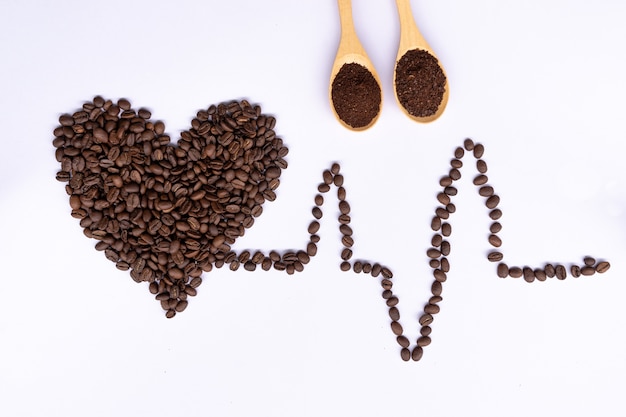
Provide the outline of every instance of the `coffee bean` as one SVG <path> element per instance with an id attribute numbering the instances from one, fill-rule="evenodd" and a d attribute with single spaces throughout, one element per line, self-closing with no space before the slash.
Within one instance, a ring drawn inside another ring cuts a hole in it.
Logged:
<path id="1" fill-rule="evenodd" d="M 319 207 L 315 207 L 312 209 L 312 213 L 314 217 L 314 218 L 320 220 L 323 215 L 322 211 Z"/>
<path id="2" fill-rule="evenodd" d="M 493 234 L 491 234 L 488 239 L 488 240 L 491 245 L 495 247 L 499 247 L 502 245 L 502 241 L 501 240 L 497 235 Z"/>
<path id="3" fill-rule="evenodd" d="M 420 334 L 423 336 L 428 336 L 430 335 L 432 331 L 431 327 L 427 326 L 422 326 L 420 330 Z"/>
<path id="4" fill-rule="evenodd" d="M 487 172 L 488 169 L 485 161 L 481 159 L 479 159 L 476 163 L 476 167 L 478 172 L 483 174 Z"/>
<path id="5" fill-rule="evenodd" d="M 493 187 L 489 186 L 483 186 L 479 188 L 479 195 L 483 196 L 484 197 L 489 197 L 493 195 L 494 191 Z"/>
<path id="6" fill-rule="evenodd" d="M 445 236 L 447 237 L 451 235 L 451 231 L 452 229 L 450 224 L 448 223 L 442 223 L 441 228 L 443 236 Z"/>
<path id="7" fill-rule="evenodd" d="M 340 170 L 340 165 L 337 163 L 333 163 L 331 166 L 331 170 L 330 170 L 333 175 L 335 175 L 339 174 Z"/>
<path id="8" fill-rule="evenodd" d="M 320 206 L 323 205 L 324 201 L 324 199 L 322 195 L 318 194 L 315 197 L 315 202 L 316 206 Z"/>
<path id="9" fill-rule="evenodd" d="M 450 243 L 447 241 L 443 241 L 441 244 L 441 246 L 440 251 L 443 256 L 448 256 L 450 253 Z"/>
<path id="10" fill-rule="evenodd" d="M 501 231 L 502 227 L 502 225 L 498 222 L 493 222 L 490 227 L 490 232 L 493 234 L 499 233 Z"/>
<path id="11" fill-rule="evenodd" d="M 501 218 L 502 214 L 501 210 L 499 209 L 494 209 L 489 213 L 489 217 L 493 220 L 497 220 Z"/>
<path id="12" fill-rule="evenodd" d="M 342 244 L 346 247 L 348 247 L 348 248 L 353 246 L 354 242 L 353 238 L 350 236 L 348 236 L 344 235 L 341 240 Z"/>
<path id="13" fill-rule="evenodd" d="M 308 231 L 309 234 L 316 234 L 320 227 L 320 223 L 316 221 L 314 221 L 309 224 Z"/>
<path id="14" fill-rule="evenodd" d="M 422 347 L 418 346 L 416 346 L 415 348 L 414 346 L 412 353 L 411 352 L 411 357 L 413 361 L 419 361 L 422 357 L 423 355 L 423 351 Z"/>
<path id="15" fill-rule="evenodd" d="M 433 295 L 437 295 L 437 296 L 441 295 L 442 291 L 442 284 L 441 284 L 438 279 L 437 281 L 434 281 L 431 287 L 431 291 Z"/>
<path id="16" fill-rule="evenodd" d="M 533 270 L 536 279 L 539 281 L 545 281 L 547 277 L 547 276 L 544 270 L 538 268 Z"/>
<path id="17" fill-rule="evenodd" d="M 433 321 L 433 316 L 430 314 L 426 313 L 422 315 L 421 315 L 419 319 L 419 321 L 420 325 L 425 326 L 430 325 Z"/>
<path id="18" fill-rule="evenodd" d="M 393 273 L 392 272 L 389 268 L 385 267 L 382 267 L 381 272 L 382 276 L 386 279 L 390 279 L 393 277 Z"/>
<path id="19" fill-rule="evenodd" d="M 565 267 L 562 265 L 558 265 L 555 267 L 555 271 L 557 279 L 562 280 L 566 278 L 567 277 L 567 273 Z"/>
<path id="20" fill-rule="evenodd" d="M 385 290 L 389 290 L 391 289 L 393 284 L 392 283 L 390 280 L 385 278 L 381 281 L 381 285 Z"/>
<path id="21" fill-rule="evenodd" d="M 580 271 L 582 275 L 586 276 L 590 276 L 594 274 L 595 274 L 596 270 L 592 266 L 586 265 L 583 267 L 582 267 Z"/>
<path id="22" fill-rule="evenodd" d="M 535 279 L 535 275 L 533 269 L 532 269 L 529 267 L 523 267 L 523 276 L 525 281 L 531 283 L 529 282 L 533 282 Z"/>
<path id="23" fill-rule="evenodd" d="M 328 170 L 324 170 L 326 171 L 323 171 L 323 179 L 324 183 L 328 185 L 332 183 L 333 183 L 333 177 L 332 173 Z"/>
<path id="24" fill-rule="evenodd" d="M 607 271 L 610 267 L 610 266 L 609 262 L 603 261 L 597 264 L 595 268 L 597 273 L 603 273 Z"/>
<path id="25" fill-rule="evenodd" d="M 351 258 L 353 253 L 351 249 L 347 248 L 344 248 L 341 253 L 341 259 L 346 261 L 350 259 Z"/>
<path id="26" fill-rule="evenodd" d="M 441 269 L 435 269 L 433 272 L 434 277 L 436 281 L 440 282 L 444 282 L 447 280 L 447 276 L 445 272 Z"/>
<path id="27" fill-rule="evenodd" d="M 343 271 L 349 271 L 351 268 L 351 266 L 349 262 L 345 261 L 340 264 L 340 269 Z"/>
<path id="28" fill-rule="evenodd" d="M 482 174 L 476 176 L 473 181 L 474 185 L 478 186 L 486 184 L 488 182 L 488 178 L 486 175 Z"/>
<path id="29" fill-rule="evenodd" d="M 447 258 L 443 257 L 445 258 L 441 258 L 441 270 L 446 273 L 449 272 L 450 268 L 449 262 Z"/>
<path id="30" fill-rule="evenodd" d="M 509 276 L 511 276 L 513 278 L 519 278 L 523 276 L 523 272 L 522 268 L 513 266 L 515 267 L 509 267 Z"/>
<path id="31" fill-rule="evenodd" d="M 438 305 L 434 304 L 429 304 L 424 307 L 424 312 L 433 315 L 431 314 L 436 314 L 440 312 L 440 308 Z"/>
<path id="32" fill-rule="evenodd" d="M 441 204 L 446 205 L 450 203 L 450 197 L 446 194 L 442 192 L 437 195 L 437 199 Z"/>
<path id="33" fill-rule="evenodd" d="M 427 256 L 430 258 L 438 258 L 441 256 L 441 252 L 435 248 L 431 248 L 427 250 Z"/>
<path id="34" fill-rule="evenodd" d="M 499 196 L 495 195 L 492 195 L 486 200 L 485 205 L 490 209 L 494 209 L 499 204 L 500 200 Z"/>
<path id="35" fill-rule="evenodd" d="M 491 262 L 498 262 L 502 260 L 503 259 L 503 255 L 502 253 L 497 251 L 492 251 L 494 252 L 490 252 L 487 256 L 487 259 Z"/>
<path id="36" fill-rule="evenodd" d="M 361 261 L 355 261 L 353 265 L 353 271 L 356 273 L 361 273 L 362 271 L 363 265 Z"/>
<path id="37" fill-rule="evenodd" d="M 339 202 L 339 209 L 342 214 L 349 214 L 350 210 L 350 206 L 347 201 L 343 200 Z"/>
<path id="38" fill-rule="evenodd" d="M 424 347 L 430 345 L 431 341 L 431 338 L 428 336 L 422 336 L 417 339 L 417 345 L 421 347 Z"/>
<path id="39" fill-rule="evenodd" d="M 461 178 L 461 174 L 459 170 L 456 168 L 452 168 L 449 173 L 450 178 L 454 181 L 458 180 Z"/>
<path id="40" fill-rule="evenodd" d="M 411 353 L 408 348 L 402 348 L 401 353 L 401 359 L 404 361 L 409 361 L 411 357 Z"/>
<path id="41" fill-rule="evenodd" d="M 464 149 L 461 147 L 457 147 L 454 152 L 454 157 L 458 159 L 461 159 L 464 155 Z"/>
<path id="42" fill-rule="evenodd" d="M 479 143 L 474 145 L 473 153 L 475 158 L 478 159 L 479 159 L 483 156 L 484 152 L 484 146 L 481 144 Z"/>
<path id="43" fill-rule="evenodd" d="M 399 310 L 395 307 L 391 307 L 390 309 L 389 307 L 389 314 L 390 318 L 394 321 L 398 321 L 400 318 Z"/>
<path id="44" fill-rule="evenodd" d="M 470 151 L 472 151 L 474 148 L 474 142 L 469 138 L 468 138 L 464 140 L 464 146 L 465 150 Z"/>
<path id="45" fill-rule="evenodd" d="M 438 234 L 436 234 L 432 237 L 431 241 L 431 245 L 436 248 L 440 246 L 443 240 L 443 239 L 442 235 Z"/>
<path id="46" fill-rule="evenodd" d="M 403 334 L 403 329 L 400 323 L 396 321 L 392 321 L 391 324 L 391 328 L 393 333 L 398 336 Z"/>
<path id="47" fill-rule="evenodd" d="M 595 258 L 588 256 L 584 258 L 583 261 L 586 266 L 591 266 L 595 265 L 596 261 Z"/>
<path id="48" fill-rule="evenodd" d="M 398 335 L 396 339 L 397 343 L 404 348 L 408 348 L 410 346 L 410 342 L 409 341 L 405 336 L 401 335 Z"/>
<path id="49" fill-rule="evenodd" d="M 577 265 L 572 265 L 570 269 L 571 273 L 574 278 L 577 278 L 581 276 L 581 268 Z"/>
<path id="50" fill-rule="evenodd" d="M 546 264 L 544 268 L 545 273 L 548 278 L 552 278 L 556 276 L 556 272 L 555 267 L 551 264 Z"/>
<path id="51" fill-rule="evenodd" d="M 434 216 L 431 222 L 431 229 L 434 231 L 438 231 L 441 227 L 441 218 L 437 216 Z"/>

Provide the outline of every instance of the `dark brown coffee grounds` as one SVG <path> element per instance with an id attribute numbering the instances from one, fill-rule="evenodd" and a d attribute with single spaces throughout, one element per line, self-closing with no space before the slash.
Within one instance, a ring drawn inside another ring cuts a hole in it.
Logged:
<path id="1" fill-rule="evenodd" d="M 331 95 L 334 108 L 337 114 L 342 121 L 353 128 L 357 129 L 366 127 L 371 123 L 380 112 L 381 100 L 381 89 L 378 83 L 370 71 L 360 64 L 353 63 L 349 63 L 342 66 L 334 79 L 332 83 Z"/>
<path id="2" fill-rule="evenodd" d="M 418 49 L 414 49 L 409 51 L 402 56 L 396 67 L 395 83 L 396 87 L 396 93 L 401 105 L 406 109 L 409 114 L 416 117 L 426 117 L 434 115 L 437 111 L 442 101 L 445 91 L 446 77 L 436 58 L 426 51 Z"/>

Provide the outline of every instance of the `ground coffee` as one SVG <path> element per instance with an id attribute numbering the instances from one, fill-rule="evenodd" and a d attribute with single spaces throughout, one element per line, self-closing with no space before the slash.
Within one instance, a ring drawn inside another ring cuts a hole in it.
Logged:
<path id="1" fill-rule="evenodd" d="M 378 83 L 370 71 L 362 65 L 354 63 L 347 63 L 342 66 L 332 82 L 331 92 L 332 102 L 336 113 L 343 122 L 355 129 L 366 127 L 373 121 L 380 112 L 381 102 L 381 89 Z"/>
<path id="2" fill-rule="evenodd" d="M 445 93 L 446 77 L 436 58 L 425 50 L 415 49 L 406 52 L 397 63 L 395 77 L 395 83 L 396 93 L 399 101 L 409 114 L 416 117 L 426 117 L 434 115 L 437 111 Z"/>

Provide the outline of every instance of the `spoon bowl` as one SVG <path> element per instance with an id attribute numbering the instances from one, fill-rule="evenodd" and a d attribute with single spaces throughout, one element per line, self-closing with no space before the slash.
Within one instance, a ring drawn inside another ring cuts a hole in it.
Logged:
<path id="1" fill-rule="evenodd" d="M 412 14 L 409 0 L 396 0 L 400 23 L 400 39 L 394 72 L 394 94 L 399 105 L 406 115 L 417 122 L 426 123 L 438 119 L 444 111 L 448 101 L 449 93 L 448 80 L 444 69 L 432 49 L 418 29 Z"/>
<path id="2" fill-rule="evenodd" d="M 350 130 L 361 131 L 369 128 L 376 122 L 380 114 L 382 106 L 382 91 L 380 79 L 372 63 L 357 36 L 352 17 L 351 0 L 338 0 L 341 29 L 341 36 L 338 48 L 331 72 L 329 87 L 329 98 L 333 114 L 342 125 Z"/>

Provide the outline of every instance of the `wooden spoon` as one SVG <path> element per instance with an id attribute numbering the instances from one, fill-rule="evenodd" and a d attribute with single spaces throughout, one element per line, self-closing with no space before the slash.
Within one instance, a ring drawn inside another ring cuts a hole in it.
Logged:
<path id="1" fill-rule="evenodd" d="M 399 97 L 398 86 L 398 63 L 409 51 L 418 50 L 425 51 L 438 61 L 435 54 L 434 52 L 420 32 L 416 24 L 411 11 L 410 0 L 396 0 L 400 23 L 400 39 L 394 72 L 394 92 L 398 103 L 406 115 L 416 121 L 424 123 L 433 121 L 440 117 L 446 106 L 449 95 L 449 87 L 443 66 L 438 62 L 438 65 L 446 81 L 442 83 L 445 89 L 437 108 L 433 111 L 427 111 L 425 115 L 418 115 L 410 113 L 408 109 L 403 105 Z M 436 106 L 435 102 L 431 107 Z"/>
<path id="2" fill-rule="evenodd" d="M 380 114 L 382 107 L 382 92 L 380 79 L 372 63 L 359 40 L 355 30 L 352 15 L 351 0 L 338 0 L 338 5 L 340 17 L 341 31 L 341 37 L 334 63 L 332 67 L 329 88 L 329 98 L 333 112 L 338 121 L 347 128 L 352 130 L 359 131 L 367 129 L 373 125 L 377 120 Z M 367 124 L 354 126 L 348 123 L 351 119 L 350 115 L 342 114 L 349 121 L 344 121 L 337 111 L 336 104 L 333 99 L 333 83 L 342 68 L 345 64 L 359 64 L 372 75 L 378 87 L 378 92 L 373 92 L 380 95 L 380 97 L 377 109 L 365 106 L 365 100 L 359 99 L 359 95 L 364 93 L 361 88 L 351 91 L 352 103 L 354 106 L 352 116 L 359 115 L 363 118 L 367 111 L 367 117 L 372 117 Z"/>

